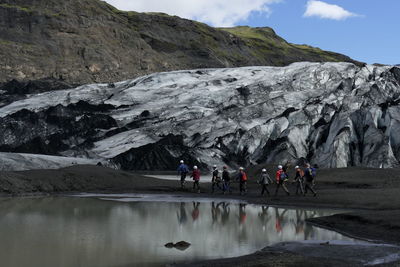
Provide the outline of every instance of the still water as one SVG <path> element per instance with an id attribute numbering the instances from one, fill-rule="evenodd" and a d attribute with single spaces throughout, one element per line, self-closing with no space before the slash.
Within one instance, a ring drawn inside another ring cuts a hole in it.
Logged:
<path id="1" fill-rule="evenodd" d="M 110 196 L 88 195 L 83 197 L 16 198 L 0 200 L 0 252 L 1 266 L 141 266 L 183 261 L 208 259 L 246 255 L 266 246 L 285 241 L 316 240 L 351 240 L 337 233 L 315 227 L 304 222 L 306 218 L 330 215 L 335 212 L 327 210 L 311 210 L 280 208 L 219 201 L 211 202 L 205 199 L 194 200 L 169 198 L 169 201 L 157 202 L 157 197 L 122 195 Z M 169 242 L 177 242 L 182 240 L 192 243 L 190 247 L 182 251 L 174 248 L 170 249 L 163 246 Z"/>

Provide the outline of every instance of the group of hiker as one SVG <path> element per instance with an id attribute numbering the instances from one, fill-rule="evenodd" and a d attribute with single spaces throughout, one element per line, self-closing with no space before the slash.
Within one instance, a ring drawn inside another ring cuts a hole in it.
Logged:
<path id="1" fill-rule="evenodd" d="M 311 164 L 305 164 L 305 167 L 295 166 L 295 175 L 292 181 L 296 186 L 296 195 L 300 194 L 305 196 L 310 191 L 315 196 L 317 195 L 314 188 L 316 175 L 317 166 L 311 167 Z M 217 188 L 224 193 L 232 193 L 231 182 L 232 181 L 230 173 L 227 166 L 223 166 L 222 175 L 215 164 L 213 167 L 211 181 L 211 191 L 213 194 Z M 178 172 L 180 176 L 180 180 L 181 188 L 185 188 L 186 179 L 189 174 L 193 181 L 193 191 L 200 193 L 200 180 L 201 174 L 198 167 L 194 166 L 192 171 L 190 172 L 189 168 L 182 159 L 178 168 Z M 281 188 L 285 191 L 287 195 L 291 195 L 286 185 L 289 182 L 288 167 L 287 163 L 285 166 L 279 165 L 275 174 L 275 180 L 276 186 L 274 195 L 276 196 L 280 188 Z M 261 195 L 267 194 L 269 197 L 270 193 L 268 187 L 274 183 L 273 180 L 265 168 L 262 169 L 257 182 L 261 187 Z M 237 176 L 235 180 L 239 182 L 239 191 L 241 195 L 247 194 L 247 185 L 248 177 L 243 167 L 240 167 Z"/>

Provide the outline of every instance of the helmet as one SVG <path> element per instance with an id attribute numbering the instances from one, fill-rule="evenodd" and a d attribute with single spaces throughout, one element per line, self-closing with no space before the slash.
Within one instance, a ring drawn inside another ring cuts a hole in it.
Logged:
<path id="1" fill-rule="evenodd" d="M 185 162 L 182 160 L 180 160 L 180 163 L 183 164 Z"/>
<path id="2" fill-rule="evenodd" d="M 278 169 L 283 169 L 283 166 L 282 165 L 278 165 Z"/>
<path id="3" fill-rule="evenodd" d="M 239 170 L 244 170 L 244 168 L 242 167 L 240 167 Z"/>
<path id="4" fill-rule="evenodd" d="M 227 169 L 227 166 L 223 166 L 223 169 Z"/>
<path id="5" fill-rule="evenodd" d="M 213 165 L 213 168 L 217 168 L 217 165 Z"/>
<path id="6" fill-rule="evenodd" d="M 297 166 L 296 165 L 295 169 L 299 169 L 301 167 Z"/>
<path id="7" fill-rule="evenodd" d="M 267 170 L 266 169 L 262 169 L 262 172 L 267 172 Z"/>
<path id="8" fill-rule="evenodd" d="M 196 166 L 194 166 L 193 169 L 196 170 L 199 168 Z"/>

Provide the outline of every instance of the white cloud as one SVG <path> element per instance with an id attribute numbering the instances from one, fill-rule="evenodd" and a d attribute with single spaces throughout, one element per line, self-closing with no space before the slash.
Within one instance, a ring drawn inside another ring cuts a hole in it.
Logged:
<path id="1" fill-rule="evenodd" d="M 326 3 L 326 2 L 314 0 L 309 0 L 311 1 L 308 1 L 306 10 L 304 14 L 304 17 L 317 17 L 325 19 L 340 20 L 344 20 L 350 17 L 360 16 L 356 14 L 346 10 L 343 8 L 337 5 L 331 4 Z"/>
<path id="2" fill-rule="evenodd" d="M 265 15 L 269 15 L 271 13 L 270 4 L 279 2 L 282 0 L 198 0 L 118 0 L 107 0 L 105 1 L 121 10 L 137 11 L 138 12 L 161 12 L 186 18 L 201 21 L 219 27 L 226 27 L 233 26 L 240 21 L 246 20 L 252 12 L 258 12 Z"/>

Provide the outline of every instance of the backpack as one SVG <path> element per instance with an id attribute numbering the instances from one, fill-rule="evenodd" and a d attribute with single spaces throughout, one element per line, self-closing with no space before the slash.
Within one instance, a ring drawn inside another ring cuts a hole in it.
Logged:
<path id="1" fill-rule="evenodd" d="M 317 174 L 316 172 L 317 172 L 316 168 L 311 168 L 311 172 L 314 179 L 315 178 Z"/>
<path id="2" fill-rule="evenodd" d="M 283 181 L 287 179 L 287 175 L 283 170 L 280 174 L 280 180 L 281 180 Z"/>
<path id="3" fill-rule="evenodd" d="M 314 177 L 313 172 L 311 168 L 307 168 L 305 171 L 305 176 L 307 181 L 309 182 L 313 181 Z"/>

